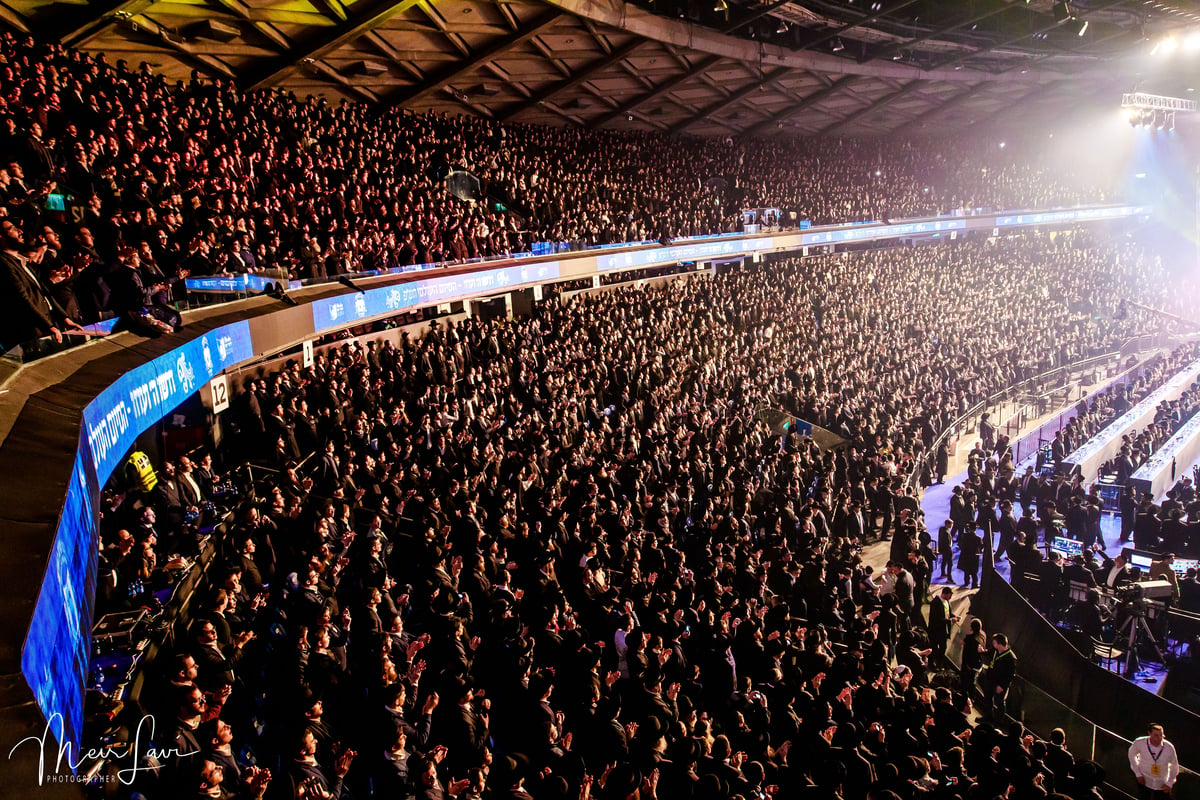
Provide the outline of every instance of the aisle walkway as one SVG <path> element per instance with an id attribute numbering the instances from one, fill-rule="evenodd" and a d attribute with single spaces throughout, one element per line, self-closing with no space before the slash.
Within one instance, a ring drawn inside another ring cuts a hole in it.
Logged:
<path id="1" fill-rule="evenodd" d="M 949 516 L 949 508 L 953 487 L 965 483 L 967 476 L 967 456 L 975 440 L 972 435 L 964 435 L 955 455 L 949 461 L 949 473 L 944 483 L 927 487 L 923 493 L 921 505 L 930 534 L 936 538 L 936 530 Z M 1076 416 L 1075 406 L 1084 394 L 1089 397 L 1108 388 L 1113 381 L 1107 379 L 1088 386 L 1080 386 L 1073 392 L 1069 403 L 1027 423 L 1013 440 L 1013 448 L 1022 453 L 1034 453 L 1038 440 L 1049 441 L 1059 429 Z M 1023 466 L 1017 474 L 1024 474 Z"/>
<path id="2" fill-rule="evenodd" d="M 954 486 L 964 483 L 967 478 L 967 456 L 975 439 L 965 434 L 955 456 L 949 460 L 949 474 L 943 483 L 930 486 L 924 490 L 921 501 L 926 526 L 935 543 L 939 526 L 949 518 L 949 508 Z M 1087 386 L 1079 386 L 1070 395 L 1071 399 L 1067 404 L 1051 411 L 1037 419 L 1027 422 L 1013 439 L 1013 446 L 1023 453 L 1035 453 L 1038 441 L 1050 441 L 1058 429 L 1075 417 L 1075 405 L 1082 396 L 1091 396 L 1108 388 L 1114 380 L 1106 379 Z M 950 586 L 956 590 L 951 609 L 962 618 L 962 625 L 969 623 L 969 616 L 966 612 L 970 598 L 978 589 L 963 588 L 964 578 L 958 567 L 959 549 L 954 549 L 950 582 L 940 579 L 942 573 L 940 555 L 931 567 L 933 577 L 930 588 L 931 596 L 945 586 Z M 1122 547 L 1118 542 L 1121 522 L 1116 514 L 1107 511 L 1102 514 L 1101 529 L 1106 554 L 1115 555 Z M 880 547 L 881 555 L 877 554 L 867 562 L 875 565 L 876 560 L 882 560 L 877 570 L 887 561 L 888 549 L 886 542 L 866 548 L 868 552 Z M 1009 563 L 1005 560 L 997 565 L 997 571 L 1007 580 L 1009 576 Z M 1022 464 L 1020 472 L 1025 472 Z"/>

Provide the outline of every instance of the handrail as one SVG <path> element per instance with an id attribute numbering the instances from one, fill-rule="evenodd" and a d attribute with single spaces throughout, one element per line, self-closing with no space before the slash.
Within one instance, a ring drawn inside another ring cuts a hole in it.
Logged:
<path id="1" fill-rule="evenodd" d="M 1127 347 L 1136 344 L 1135 352 L 1163 346 L 1160 336 L 1153 334 L 1138 334 L 1127 339 L 1115 350 L 1051 369 L 998 390 L 977 403 L 946 426 L 932 441 L 925 455 L 925 462 L 928 467 L 936 457 L 937 450 L 950 436 L 971 418 L 981 413 L 1006 395 L 1021 391 L 1024 387 L 1035 384 L 1061 371 L 1067 376 L 1074 372 L 1085 371 L 1090 367 L 1099 365 L 1111 359 L 1125 356 Z M 915 484 L 922 470 L 914 469 L 904 483 L 904 488 L 916 492 Z M 1136 364 L 1113 378 L 1111 382 L 1116 382 L 1141 366 Z"/>
<path id="2" fill-rule="evenodd" d="M 9 675 L 24 674 L 26 681 L 12 692 L 22 702 L 0 707 L 0 720 L 21 720 L 20 724 L 37 725 L 36 716 L 74 715 L 65 737 L 73 741 L 82 725 L 82 699 L 86 676 L 78 674 L 90 648 L 89 574 L 94 575 L 100 488 L 139 435 L 197 390 L 210 392 L 209 383 L 229 370 L 269 352 L 296 345 L 325 331 L 363 324 L 408 310 L 558 281 L 616 273 L 648 264 L 625 264 L 626 250 L 616 265 L 607 261 L 618 257 L 589 255 L 563 260 L 561 274 L 542 279 L 536 266 L 489 270 L 496 279 L 486 283 L 474 269 L 445 269 L 436 278 L 384 276 L 364 282 L 367 292 L 317 286 L 296 291 L 297 308 L 260 300 L 220 305 L 218 313 L 190 313 L 185 332 L 147 341 L 123 335 L 64 353 L 39 369 L 37 364 L 14 375 L 22 381 L 21 402 L 0 448 L 0 471 L 21 500 L 6 509 L 22 558 L 14 560 L 4 576 L 10 591 L 38 598 L 32 608 L 18 603 L 6 628 L 14 641 L 34 630 L 43 637 L 5 648 L 0 657 Z M 753 250 L 726 239 L 739 255 L 789 250 L 812 244 L 865 243 L 872 235 L 909 236 L 961 223 L 964 231 L 1113 219 L 1130 213 L 1130 207 L 1104 207 L 1049 212 L 1002 220 L 994 216 L 846 228 L 842 232 L 804 231 L 750 239 Z M 634 262 L 676 259 L 710 245 L 642 248 Z M 402 307 L 366 304 L 358 316 L 355 300 L 402 286 Z M 27 459 L 30 452 L 46 453 L 45 475 L 30 476 Z M 346 304 L 346 317 L 316 319 L 320 310 L 332 311 L 334 304 Z M 53 397 L 48 393 L 78 377 L 79 384 Z M 82 634 L 68 646 L 66 634 L 75 631 Z M 696 260 L 726 257 L 722 251 Z M 86 654 L 76 658 L 72 646 Z"/>
<path id="3" fill-rule="evenodd" d="M 1122 351 L 1118 349 L 1107 353 L 1090 357 L 1071 364 L 1056 367 L 1009 385 L 996 391 L 970 408 L 946 426 L 932 441 L 925 456 L 927 465 L 936 457 L 937 449 L 948 437 L 968 420 L 984 411 L 1004 396 L 1019 391 L 1025 387 L 1033 385 L 1057 373 L 1069 374 L 1120 356 Z M 920 470 L 913 470 L 905 482 L 905 488 L 915 490 L 914 482 L 919 478 Z"/>
<path id="4" fill-rule="evenodd" d="M 1017 227 L 1031 225 L 1104 220 L 1150 213 L 1150 207 L 1109 203 L 1105 204 L 1078 204 L 1073 207 L 1058 206 L 1047 209 L 956 209 L 948 213 L 926 214 L 892 222 L 869 220 L 824 223 L 816 226 L 799 223 L 795 225 L 758 226 L 756 231 L 741 230 L 671 238 L 668 244 L 678 244 L 741 240 L 783 233 L 803 233 L 806 244 L 853 242 L 871 238 L 872 229 L 902 228 L 920 222 L 945 223 L 928 230 L 936 232 L 968 229 L 962 221 L 974 217 L 995 217 L 995 227 Z M 337 282 L 340 278 L 359 279 L 467 265 L 485 266 L 499 262 L 536 260 L 561 254 L 618 253 L 640 249 L 658 249 L 664 242 L 660 239 L 645 239 L 592 245 L 578 240 L 533 243 L 527 251 L 399 266 L 394 268 L 363 270 L 320 278 L 284 281 L 288 289 Z M 186 285 L 193 291 L 213 293 L 261 292 L 281 270 L 277 268 L 264 268 L 255 273 L 203 276 L 186 279 Z M 217 288 L 223 281 L 228 288 Z"/>

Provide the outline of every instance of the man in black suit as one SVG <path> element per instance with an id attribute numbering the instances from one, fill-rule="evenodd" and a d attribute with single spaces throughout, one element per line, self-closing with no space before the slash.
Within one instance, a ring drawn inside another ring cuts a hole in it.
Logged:
<path id="1" fill-rule="evenodd" d="M 1006 701 L 1012 682 L 1015 677 L 1017 658 L 1010 646 L 1007 636 L 1001 632 L 992 636 L 993 653 L 988 664 L 986 687 L 988 703 L 995 721 L 1004 722 L 1007 716 Z"/>
<path id="2" fill-rule="evenodd" d="M 1051 447 L 1051 457 L 1053 465 L 1056 467 L 1064 460 L 1067 454 L 1067 445 L 1061 430 L 1055 432 Z"/>
<path id="3" fill-rule="evenodd" d="M 1066 603 L 1066 586 L 1062 555 L 1059 551 L 1052 551 L 1049 557 L 1041 564 L 1039 572 L 1041 597 L 1045 608 L 1053 618 L 1057 619 L 1059 614 L 1064 610 Z"/>
<path id="4" fill-rule="evenodd" d="M 1187 611 L 1200 612 L 1200 576 L 1197 569 L 1193 567 L 1188 569 L 1185 575 L 1180 581 L 1180 608 Z"/>
<path id="5" fill-rule="evenodd" d="M 185 503 L 181 491 L 174 464 L 169 461 L 163 463 L 158 482 L 152 494 L 152 499 L 158 515 L 166 521 L 169 529 L 177 528 L 184 520 Z"/>
<path id="6" fill-rule="evenodd" d="M 1159 542 L 1160 522 L 1158 515 L 1159 510 L 1153 501 L 1153 496 L 1148 493 L 1144 493 L 1138 506 L 1134 522 L 1133 539 L 1136 547 L 1146 550 L 1157 551 Z"/>
<path id="7" fill-rule="evenodd" d="M 1131 485 L 1127 485 L 1120 498 L 1120 516 L 1121 522 L 1120 543 L 1127 543 L 1133 534 L 1137 511 L 1137 495 L 1136 488 Z"/>
<path id="8" fill-rule="evenodd" d="M 230 567 L 240 569 L 242 577 L 241 582 L 247 597 L 253 598 L 261 592 L 265 583 L 263 574 L 256 562 L 254 557 L 257 550 L 257 546 L 253 532 L 241 530 L 233 540 L 238 550 L 238 554 L 230 560 Z"/>
<path id="9" fill-rule="evenodd" d="M 184 688 L 180 691 L 174 739 L 174 746 L 181 757 L 202 752 L 203 748 L 202 736 L 199 730 L 208 709 L 207 702 L 203 692 L 194 686 Z"/>
<path id="10" fill-rule="evenodd" d="M 178 481 L 181 497 L 189 507 L 197 508 L 209 499 L 195 475 L 195 464 L 190 458 L 184 456 L 180 458 L 177 473 Z"/>
<path id="11" fill-rule="evenodd" d="M 1103 585 L 1110 589 L 1114 589 L 1129 583 L 1133 581 L 1133 572 L 1127 563 L 1125 558 L 1123 554 L 1110 561 L 1106 559 L 1102 568 L 1104 576 Z"/>
<path id="12" fill-rule="evenodd" d="M 940 662 L 948 662 L 946 648 L 949 641 L 953 625 L 960 618 L 951 611 L 951 600 L 953 596 L 953 588 L 945 587 L 930 602 L 929 613 L 928 634 L 933 659 Z"/>
<path id="13" fill-rule="evenodd" d="M 953 559 L 953 540 L 952 536 L 953 524 L 952 520 L 947 520 L 939 527 L 937 539 L 938 556 L 941 564 L 941 579 L 952 583 Z"/>
<path id="14" fill-rule="evenodd" d="M 269 415 L 264 421 L 266 439 L 267 443 L 273 445 L 282 439 L 288 459 L 297 460 L 302 456 L 297 440 L 294 427 L 285 415 L 283 403 L 275 403 L 272 408 Z"/>
<path id="15" fill-rule="evenodd" d="M 1088 530 L 1086 509 L 1084 508 L 1082 498 L 1075 496 L 1070 499 L 1068 508 L 1065 515 L 1065 524 L 1067 536 L 1078 541 L 1083 541 L 1085 547 L 1089 547 L 1092 543 L 1087 541 Z"/>
<path id="16" fill-rule="evenodd" d="M 339 799 L 345 796 L 344 780 L 357 753 L 352 750 L 345 750 L 337 756 L 332 777 L 328 776 L 317 760 L 318 741 L 312 730 L 306 729 L 299 741 L 295 758 L 289 770 L 293 788 L 293 796 L 302 797 L 308 796 Z"/>
<path id="17" fill-rule="evenodd" d="M 1094 572 L 1086 566 L 1084 556 L 1081 554 L 1072 557 L 1070 563 L 1064 567 L 1064 578 L 1068 583 L 1075 582 L 1090 588 L 1097 585 L 1096 578 Z"/>
<path id="18" fill-rule="evenodd" d="M 331 496 L 336 488 L 342 484 L 342 472 L 340 460 L 336 454 L 336 445 L 331 441 L 326 444 L 325 453 L 317 470 L 316 476 L 317 490 L 323 496 Z"/>
<path id="19" fill-rule="evenodd" d="M 1038 489 L 1038 480 L 1034 473 L 1034 467 L 1027 467 L 1024 475 L 1020 478 L 1017 492 L 1020 503 L 1023 509 L 1032 509 L 1036 501 Z"/>
<path id="20" fill-rule="evenodd" d="M 211 499 L 215 492 L 216 485 L 219 481 L 219 477 L 215 472 L 212 455 L 207 453 L 202 456 L 192 472 L 192 476 L 199 487 L 201 495 Z"/>
<path id="21" fill-rule="evenodd" d="M 61 343 L 63 331 L 72 328 L 78 329 L 79 325 L 68 317 L 43 288 L 35 272 L 39 260 L 46 249 L 45 245 L 29 253 L 20 227 L 12 220 L 0 218 L 0 352 L 40 336 L 50 335 Z"/>
<path id="22" fill-rule="evenodd" d="M 489 718 L 490 701 L 481 697 L 477 698 L 469 685 L 459 680 L 453 690 L 456 702 L 451 706 L 445 707 L 443 713 L 434 720 L 434 735 L 437 741 L 444 742 L 448 747 L 451 760 L 448 765 L 452 774 L 460 773 L 474 765 L 482 755 L 489 733 Z"/>
<path id="23" fill-rule="evenodd" d="M 197 683 L 201 686 L 213 688 L 223 685 L 233 685 L 236 679 L 234 670 L 242 658 L 242 647 L 256 636 L 252 631 L 244 631 L 232 637 L 232 649 L 227 653 L 217 644 L 217 632 L 212 620 L 203 619 L 196 622 L 193 627 L 193 636 L 196 643 L 192 651 L 198 667 Z"/>
<path id="24" fill-rule="evenodd" d="M 1013 514 L 1013 506 L 1011 500 L 1006 499 L 1000 502 L 1001 513 L 995 527 L 999 534 L 999 539 L 994 560 L 998 561 L 1014 546 L 1018 527 L 1018 523 Z"/>

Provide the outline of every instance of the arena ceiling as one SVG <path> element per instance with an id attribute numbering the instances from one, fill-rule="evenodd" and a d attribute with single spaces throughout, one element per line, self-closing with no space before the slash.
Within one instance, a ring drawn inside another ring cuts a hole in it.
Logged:
<path id="1" fill-rule="evenodd" d="M 1116 104 L 1122 91 L 1158 89 L 1147 65 L 1154 38 L 1200 26 L 1200 4 L 1192 0 L 1090 0 L 1063 7 L 1052 0 L 641 0 L 106 0 L 93 1 L 0 0 L 0 20 L 10 27 L 128 62 L 132 69 L 144 62 L 173 79 L 187 79 L 193 70 L 250 88 L 278 87 L 313 95 L 535 123 L 624 128 L 704 135 L 883 134 L 904 129 L 956 131 L 971 127 L 1031 123 L 1092 103 Z"/>

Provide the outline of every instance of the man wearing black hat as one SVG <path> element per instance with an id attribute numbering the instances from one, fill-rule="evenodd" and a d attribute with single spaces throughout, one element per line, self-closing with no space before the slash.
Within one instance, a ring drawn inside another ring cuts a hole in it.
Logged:
<path id="1" fill-rule="evenodd" d="M 1000 516 L 996 524 L 996 528 L 999 534 L 999 539 L 995 553 L 995 559 L 999 561 L 1015 544 L 1016 533 L 1018 529 L 1018 523 L 1013 514 L 1013 505 L 1011 500 L 1006 499 L 1000 502 Z"/>
<path id="2" fill-rule="evenodd" d="M 1120 498 L 1120 510 L 1121 528 L 1119 542 L 1123 544 L 1129 541 L 1133 533 L 1137 513 L 1138 501 L 1136 487 L 1127 484 Z"/>
<path id="3" fill-rule="evenodd" d="M 1143 493 L 1141 500 L 1137 509 L 1134 525 L 1133 538 L 1135 546 L 1144 550 L 1157 551 L 1159 547 L 1160 524 L 1157 507 L 1153 501 L 1153 495 L 1149 493 Z"/>

